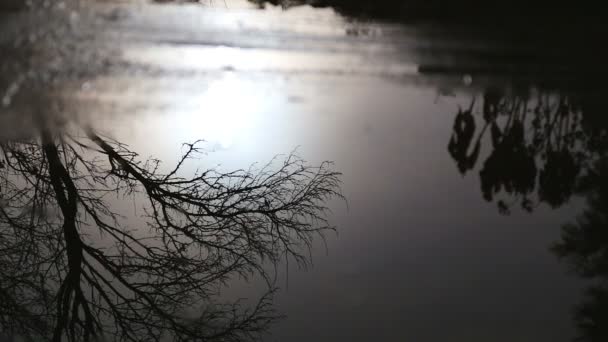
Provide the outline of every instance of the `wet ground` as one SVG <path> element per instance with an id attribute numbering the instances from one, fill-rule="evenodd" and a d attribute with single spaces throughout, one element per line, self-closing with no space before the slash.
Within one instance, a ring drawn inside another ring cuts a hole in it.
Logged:
<path id="1" fill-rule="evenodd" d="M 330 8 L 296 7 L 286 10 L 268 5 L 263 11 L 245 1 L 215 1 L 210 4 L 152 4 L 101 0 L 90 3 L 57 2 L 31 11 L 0 11 L 0 137 L 6 141 L 33 136 L 41 112 L 58 131 L 75 122 L 86 123 L 145 156 L 152 155 L 169 164 L 177 159 L 181 143 L 204 138 L 209 154 L 200 163 L 232 170 L 294 151 L 313 164 L 329 159 L 343 175 L 343 193 L 349 203 L 333 202 L 331 220 L 339 232 L 313 248 L 314 268 L 279 272 L 281 290 L 274 304 L 287 318 L 274 325 L 266 341 L 569 341 L 586 331 L 576 329 L 575 306 L 582 301 L 585 282 L 567 270 L 604 261 L 604 233 L 571 235 L 561 228 L 588 207 L 584 199 L 602 186 L 589 174 L 601 174 L 606 138 L 602 101 L 606 89 L 597 32 L 556 37 L 545 28 L 523 32 L 464 25 L 403 24 L 343 17 Z M 254 296 L 258 291 L 256 283 L 225 288 L 225 296 Z M 602 326 L 601 302 L 581 320 Z M 573 267 L 556 256 L 549 247 L 562 241 L 561 255 L 579 260 Z M 604 279 L 600 270 L 589 278 Z"/>

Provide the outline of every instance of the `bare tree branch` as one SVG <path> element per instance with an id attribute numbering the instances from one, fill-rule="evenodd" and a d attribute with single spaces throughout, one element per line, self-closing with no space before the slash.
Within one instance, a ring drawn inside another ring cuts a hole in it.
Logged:
<path id="1" fill-rule="evenodd" d="M 143 160 L 126 146 L 104 137 L 87 127 L 84 136 L 55 134 L 43 129 L 38 140 L 16 141 L 1 143 L 2 166 L 0 173 L 0 264 L 7 272 L 0 279 L 0 327 L 32 339 L 59 341 L 113 340 L 118 341 L 159 341 L 169 335 L 174 341 L 238 341 L 256 339 L 279 316 L 272 310 L 273 275 L 267 266 L 276 265 L 284 258 L 293 258 L 302 266 L 308 265 L 313 239 L 334 228 L 327 221 L 327 202 L 333 198 L 341 198 L 339 175 L 328 162 L 312 168 L 294 154 L 274 160 L 265 166 L 227 172 L 204 170 L 186 176 L 185 165 L 201 157 L 201 143 L 185 144 L 186 150 L 174 167 L 164 174 L 157 159 Z M 221 303 L 217 289 L 238 277 L 249 279 L 260 277 L 268 283 L 268 291 L 253 307 L 239 303 Z M 132 226 L 108 200 L 111 194 L 136 200 L 143 210 L 147 226 Z M 189 313 L 197 306 L 205 307 L 197 315 Z"/>

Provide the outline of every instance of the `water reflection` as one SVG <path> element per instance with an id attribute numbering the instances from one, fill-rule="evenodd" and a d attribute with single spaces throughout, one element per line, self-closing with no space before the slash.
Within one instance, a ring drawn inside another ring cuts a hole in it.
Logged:
<path id="1" fill-rule="evenodd" d="M 577 306 L 574 315 L 575 321 L 580 333 L 579 340 L 584 341 L 605 341 L 608 337 L 608 233 L 607 229 L 608 225 L 608 184 L 606 180 L 608 168 L 608 159 L 604 156 L 601 160 L 597 161 L 585 176 L 579 181 L 579 191 L 587 197 L 587 207 L 573 223 L 563 225 L 561 238 L 552 248 L 553 252 L 559 257 L 567 262 L 575 274 L 591 281 L 592 285 L 585 291 L 582 303 Z"/>
<path id="2" fill-rule="evenodd" d="M 486 201 L 496 201 L 500 212 L 507 214 L 515 204 L 530 212 L 543 203 L 555 208 L 563 205 L 575 195 L 581 195 L 587 197 L 587 207 L 575 222 L 562 226 L 562 239 L 551 248 L 559 258 L 566 260 L 576 274 L 595 283 L 585 291 L 584 301 L 576 309 L 574 318 L 579 329 L 581 341 L 604 341 L 608 336 L 608 293 L 605 268 L 608 263 L 608 247 L 606 214 L 608 210 L 608 186 L 606 182 L 608 129 L 605 123 L 604 109 L 599 99 L 605 93 L 601 88 L 583 91 L 569 91 L 565 89 L 546 91 L 529 87 L 529 90 L 509 91 L 490 87 L 479 96 L 481 104 L 477 105 L 474 97 L 468 110 L 458 109 L 454 123 L 453 132 L 447 149 L 462 175 L 476 168 L 481 149 L 488 148 L 489 152 L 479 171 L 480 184 L 483 197 Z"/>
<path id="3" fill-rule="evenodd" d="M 257 319 L 220 304 L 215 280 L 225 281 L 229 289 L 238 286 L 231 275 L 262 272 L 260 255 L 277 262 L 281 253 L 291 253 L 292 242 L 310 243 L 309 235 L 288 235 L 288 241 L 275 234 L 276 223 L 293 224 L 293 210 L 278 218 L 264 211 L 284 205 L 297 186 L 336 190 L 332 170 L 280 162 L 269 169 L 230 172 L 219 169 L 201 172 L 215 161 L 238 165 L 302 145 L 308 158 L 337 160 L 346 171 L 353 211 L 339 223 L 346 228 L 317 273 L 292 282 L 283 312 L 293 317 L 278 340 L 388 340 L 486 340 L 501 335 L 504 340 L 554 340 L 567 338 L 566 313 L 559 311 L 574 302 L 552 257 L 542 248 L 554 238 L 575 197 L 586 192 L 583 186 L 606 142 L 601 90 L 571 90 L 566 81 L 588 75 L 598 64 L 588 63 L 580 38 L 566 54 L 559 49 L 563 37 L 546 35 L 529 40 L 519 34 L 456 29 L 452 26 L 427 28 L 381 23 L 362 23 L 308 7 L 285 11 L 205 11 L 198 5 L 128 7 L 103 5 L 89 12 L 63 13 L 58 23 L 70 23 L 57 40 L 35 45 L 28 30 L 18 45 L 0 29 L 2 47 L 0 87 L 4 93 L 0 132 L 7 157 L 2 158 L 0 262 L 7 276 L 0 276 L 1 329 L 23 335 L 90 335 L 118 331 L 117 339 L 135 339 L 167 330 L 186 339 L 196 334 L 219 335 L 236 324 L 243 330 L 226 332 L 221 338 L 241 341 L 260 331 L 275 314 L 263 295 Z M 209 140 L 220 153 L 183 162 L 169 146 L 193 137 Z M 12 64 L 28 64 L 24 57 L 43 51 L 22 81 Z M 65 239 L 65 216 L 79 222 L 78 239 Z M 508 218 L 488 209 L 482 198 L 513 214 Z M 436 91 L 455 94 L 456 99 L 434 101 Z M 160 156 L 164 163 L 139 158 L 134 152 Z M 323 209 L 296 201 L 292 210 Z M 544 78 L 564 81 L 560 86 L 543 87 Z M 66 205 L 70 198 L 78 199 L 77 215 Z M 302 177 L 285 184 L 289 169 Z M 45 100 L 47 96 L 66 100 L 68 106 Z M 565 232 L 571 246 L 575 229 Z M 200 285 L 192 296 L 188 282 Z M 172 172 L 173 157 L 182 172 Z M 536 215 L 518 215 L 519 207 Z M 552 47 L 536 47 L 547 39 Z M 194 225 L 203 226 L 204 231 L 190 231 Z M 32 225 L 46 225 L 40 234 Z M 197 330 L 189 324 L 203 319 Z M 560 252 L 567 258 L 576 252 Z"/>
<path id="4" fill-rule="evenodd" d="M 280 316 L 274 312 L 271 299 L 275 289 L 273 266 L 288 258 L 304 266 L 308 261 L 307 252 L 315 238 L 334 228 L 326 220 L 327 201 L 339 195 L 340 176 L 328 162 L 314 168 L 293 154 L 263 166 L 225 172 L 200 168 L 200 159 L 204 150 L 201 142 L 186 144 L 175 166 L 162 165 L 160 160 L 143 158 L 121 142 L 102 136 L 92 126 L 66 119 L 52 120 L 63 102 L 45 94 L 27 102 L 34 115 L 29 133 L 18 138 L 4 137 L 0 140 L 0 320 L 0 332 L 33 341 L 162 341 L 239 341 L 256 339 Z M 255 278 L 265 281 L 266 289 L 257 302 L 228 302 L 218 295 L 228 282 Z M 187 172 L 188 165 L 194 164 L 197 172 Z"/>
<path id="5" fill-rule="evenodd" d="M 572 196 L 575 184 L 584 167 L 588 166 L 597 152 L 593 147 L 603 136 L 605 132 L 584 124 L 583 118 L 595 115 L 594 108 L 588 108 L 585 95 L 571 95 L 547 92 L 532 89 L 509 94 L 498 89 L 488 89 L 483 94 L 480 105 L 476 107 L 473 99 L 469 109 L 465 110 L 460 109 L 456 115 L 453 132 L 448 148 L 450 154 L 457 164 L 460 172 L 464 174 L 475 167 L 480 153 L 481 141 L 489 141 L 490 152 L 479 173 L 483 197 L 488 201 L 495 201 L 504 192 L 510 199 L 499 199 L 498 204 L 504 212 L 516 202 L 529 211 L 539 203 L 546 203 L 553 207 L 558 207 L 564 203 Z M 482 124 L 477 128 L 473 110 L 480 111 Z M 583 114 L 589 110 L 590 114 Z"/>

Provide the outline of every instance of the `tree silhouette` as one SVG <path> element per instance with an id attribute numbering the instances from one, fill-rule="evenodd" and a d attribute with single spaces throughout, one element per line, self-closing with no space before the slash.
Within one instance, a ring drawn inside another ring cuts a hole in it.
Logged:
<path id="1" fill-rule="evenodd" d="M 302 266 L 309 261 L 306 253 L 314 238 L 333 228 L 326 220 L 327 200 L 339 196 L 339 175 L 328 162 L 313 168 L 293 154 L 262 167 L 223 172 L 211 169 L 186 175 L 185 166 L 201 157 L 201 143 L 186 144 L 184 153 L 174 167 L 165 172 L 158 159 L 143 160 L 126 146 L 85 127 L 69 134 L 42 127 L 38 137 L 0 142 L 0 330 L 33 341 L 159 341 L 169 338 L 175 341 L 239 341 L 257 338 L 278 316 L 270 306 L 274 288 L 272 267 L 284 258 L 294 258 Z M 218 295 L 220 287 L 236 277 L 265 279 L 269 289 L 256 303 L 249 305 L 240 302 L 222 303 Z M 110 199 L 116 196 L 140 202 L 146 226 L 135 226 L 118 212 Z"/>
<path id="2" fill-rule="evenodd" d="M 453 129 L 453 133 L 448 146 L 448 150 L 453 159 L 457 162 L 458 168 L 461 174 L 464 174 L 475 166 L 479 155 L 481 145 L 479 139 L 475 142 L 472 153 L 468 152 L 473 141 L 475 131 L 476 127 L 474 118 L 472 114 L 472 110 L 475 102 L 473 100 L 469 109 L 463 111 L 460 107 L 456 116 Z"/>
<path id="3" fill-rule="evenodd" d="M 448 145 L 448 151 L 456 163 L 460 172 L 464 174 L 474 168 L 480 153 L 480 144 L 488 136 L 490 151 L 479 172 L 482 194 L 486 201 L 496 201 L 501 212 L 508 213 L 513 203 L 517 203 L 530 212 L 539 203 L 546 203 L 554 208 L 561 206 L 573 195 L 578 179 L 597 157 L 598 147 L 604 144 L 605 131 L 593 125 L 591 130 L 584 120 L 590 120 L 592 114 L 584 115 L 591 106 L 583 106 L 581 101 L 588 98 L 574 95 L 538 92 L 515 93 L 509 94 L 497 89 L 490 89 L 485 91 L 481 108 L 477 110 L 473 100 L 470 109 L 464 113 L 460 109 L 456 115 L 453 134 Z M 476 134 L 475 114 L 480 111 L 484 123 Z M 467 115 L 467 125 L 466 137 L 461 123 L 463 115 Z M 454 153 L 457 141 L 463 142 L 461 152 Z M 471 153 L 467 154 L 473 140 L 477 141 Z"/>
<path id="4" fill-rule="evenodd" d="M 546 203 L 554 209 L 562 205 L 575 195 L 586 196 L 587 207 L 574 223 L 563 225 L 561 239 L 551 247 L 553 253 L 568 264 L 576 275 L 593 282 L 584 292 L 584 298 L 574 311 L 574 319 L 580 333 L 576 340 L 592 342 L 606 341 L 608 337 L 608 180 L 608 126 L 602 99 L 605 92 L 603 88 L 578 92 L 544 92 L 540 91 L 517 93 L 491 88 L 484 92 L 482 105 L 476 110 L 473 100 L 470 109 L 466 112 L 469 130 L 466 134 L 464 152 L 468 151 L 473 141 L 479 142 L 486 141 L 490 150 L 479 171 L 482 194 L 487 201 L 494 201 L 502 197 L 497 203 L 500 212 L 509 213 L 512 203 L 519 203 L 525 210 L 532 211 L 535 205 Z M 463 131 L 459 126 L 463 113 L 460 108 L 456 115 L 453 135 L 448 145 L 448 151 L 456 163 L 458 170 L 463 174 L 475 168 L 474 163 L 462 168 L 463 162 L 460 158 L 468 158 L 466 153 L 454 154 L 453 149 L 454 141 L 458 141 Z M 477 116 L 486 123 L 476 132 L 475 121 Z"/>
<path id="5" fill-rule="evenodd" d="M 410 0 L 406 1 L 398 0 L 378 0 L 374 1 L 364 0 L 248 0 L 261 7 L 267 4 L 277 5 L 286 8 L 302 5 L 309 5 L 319 7 L 334 7 L 338 12 L 355 17 L 389 19 L 389 20 L 436 19 L 447 21 L 464 22 L 503 23 L 506 19 L 515 17 L 519 18 L 518 25 L 529 23 L 548 22 L 558 22 L 566 18 L 583 22 L 582 17 L 600 16 L 594 5 L 582 6 L 573 6 L 569 2 L 561 0 L 534 0 L 530 1 L 518 0 L 507 2 L 495 2 L 480 0 L 445 1 L 437 0 Z M 526 13 L 522 13 L 524 8 Z"/>
<path id="6" fill-rule="evenodd" d="M 595 166 L 581 181 L 581 191 L 586 194 L 588 207 L 577 219 L 575 223 L 565 225 L 562 229 L 561 240 L 552 247 L 552 251 L 561 259 L 569 264 L 574 273 L 594 283 L 585 291 L 582 303 L 577 306 L 574 313 L 576 324 L 580 332 L 579 341 L 587 341 L 592 342 L 608 340 L 608 183 L 605 178 L 608 173 L 608 159 L 602 158 Z"/>

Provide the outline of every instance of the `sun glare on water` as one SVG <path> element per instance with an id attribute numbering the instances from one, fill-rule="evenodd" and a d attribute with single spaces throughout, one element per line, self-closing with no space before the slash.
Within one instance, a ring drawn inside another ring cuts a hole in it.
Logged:
<path id="1" fill-rule="evenodd" d="M 264 105 L 264 101 L 251 82 L 239 78 L 232 73 L 228 73 L 221 78 L 212 82 L 204 93 L 179 106 L 177 110 L 181 112 L 180 122 L 184 123 L 180 133 L 186 136 L 195 136 L 202 137 L 215 148 L 228 149 L 234 145 L 247 131 L 253 128 Z"/>

